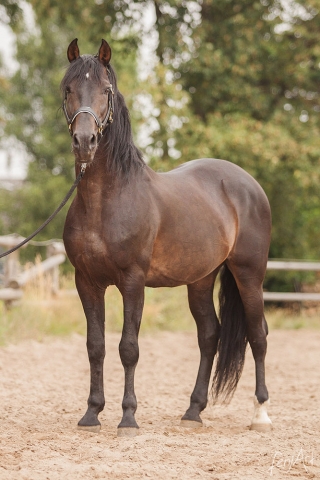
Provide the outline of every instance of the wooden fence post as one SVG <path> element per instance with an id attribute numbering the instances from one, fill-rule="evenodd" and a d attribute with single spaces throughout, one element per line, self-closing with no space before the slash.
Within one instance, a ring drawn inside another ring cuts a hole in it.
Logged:
<path id="1" fill-rule="evenodd" d="M 8 256 L 4 266 L 4 284 L 6 288 L 10 283 L 10 281 L 18 276 L 20 272 L 19 253 L 19 251 L 17 250 Z"/>

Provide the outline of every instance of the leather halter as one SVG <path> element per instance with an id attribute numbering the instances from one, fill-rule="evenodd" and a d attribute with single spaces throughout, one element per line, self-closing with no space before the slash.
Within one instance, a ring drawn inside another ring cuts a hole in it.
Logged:
<path id="1" fill-rule="evenodd" d="M 96 113 L 89 107 L 85 106 L 81 107 L 75 111 L 71 118 L 69 117 L 66 106 L 66 97 L 64 100 L 63 105 L 63 109 L 68 125 L 70 135 L 73 136 L 72 124 L 77 116 L 81 113 L 88 113 L 93 117 L 98 128 L 98 134 L 102 137 L 104 131 L 108 124 L 110 124 L 113 122 L 114 106 L 114 91 L 112 85 L 110 85 L 109 89 L 108 98 L 108 109 L 105 117 L 103 121 L 101 121 Z"/>

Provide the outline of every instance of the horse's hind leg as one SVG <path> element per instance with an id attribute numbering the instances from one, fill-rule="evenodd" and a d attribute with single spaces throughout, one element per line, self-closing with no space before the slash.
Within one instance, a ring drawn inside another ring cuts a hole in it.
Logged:
<path id="1" fill-rule="evenodd" d="M 244 308 L 247 333 L 247 337 L 251 348 L 255 363 L 256 385 L 254 404 L 254 413 L 251 426 L 251 429 L 261 431 L 268 431 L 273 427 L 267 413 L 267 407 L 269 404 L 269 396 L 265 381 L 265 359 L 267 348 L 267 339 L 268 329 L 264 314 L 263 290 L 262 285 L 264 268 L 260 269 L 258 265 L 238 265 L 227 263 L 233 274 L 237 284 Z"/>
<path id="2" fill-rule="evenodd" d="M 200 363 L 195 386 L 190 399 L 190 406 L 181 420 L 181 426 L 188 427 L 195 427 L 202 426 L 202 421 L 200 417 L 200 412 L 207 406 L 208 387 L 215 353 L 216 353 L 219 336 L 219 331 L 220 327 L 215 310 L 213 302 L 213 289 L 218 270 L 200 281 L 188 286 L 188 299 L 191 312 L 196 322 L 198 335 L 198 341 L 200 352 Z"/>

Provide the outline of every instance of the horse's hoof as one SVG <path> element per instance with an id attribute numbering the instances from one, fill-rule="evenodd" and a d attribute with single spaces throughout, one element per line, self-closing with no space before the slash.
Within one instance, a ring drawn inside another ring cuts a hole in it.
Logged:
<path id="1" fill-rule="evenodd" d="M 135 437 L 138 433 L 138 431 L 139 429 L 135 427 L 118 427 L 117 432 L 117 436 L 120 437 Z"/>
<path id="2" fill-rule="evenodd" d="M 101 426 L 102 425 L 86 426 L 77 425 L 77 429 L 80 430 L 89 432 L 98 433 L 100 432 Z"/>
<path id="3" fill-rule="evenodd" d="M 181 427 L 190 428 L 198 428 L 203 426 L 203 423 L 198 421 L 183 419 L 181 419 L 180 424 Z"/>
<path id="4" fill-rule="evenodd" d="M 254 414 L 251 423 L 250 429 L 259 432 L 270 432 L 272 429 L 272 423 L 269 417 L 267 411 L 267 407 L 271 404 L 269 399 L 262 403 L 259 402 L 256 396 L 254 398 Z"/>
<path id="5" fill-rule="evenodd" d="M 255 430 L 253 431 L 261 432 L 263 433 L 272 431 L 272 423 L 265 423 L 261 424 L 257 423 L 252 423 L 250 427 L 250 430 Z"/>

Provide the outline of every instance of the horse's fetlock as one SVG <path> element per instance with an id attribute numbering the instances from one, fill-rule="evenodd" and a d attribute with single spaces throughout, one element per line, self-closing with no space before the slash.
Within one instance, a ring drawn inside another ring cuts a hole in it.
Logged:
<path id="1" fill-rule="evenodd" d="M 264 391 L 257 391 L 255 395 L 256 395 L 257 401 L 258 399 L 259 404 L 262 404 L 269 400 L 269 395 L 267 390 L 266 388 L 262 390 Z"/>
<path id="2" fill-rule="evenodd" d="M 105 400 L 103 395 L 90 395 L 89 399 L 88 400 L 88 406 L 89 406 L 98 412 L 101 412 L 104 408 L 105 404 Z"/>
<path id="3" fill-rule="evenodd" d="M 134 414 L 137 408 L 137 402 L 135 397 L 133 396 L 128 396 L 124 398 L 122 403 L 122 407 L 124 411 L 132 411 Z"/>
<path id="4" fill-rule="evenodd" d="M 207 404 L 207 398 L 204 399 L 203 397 L 198 394 L 192 394 L 191 397 L 191 408 L 196 408 L 196 410 L 201 411 L 202 411 L 206 408 Z"/>

